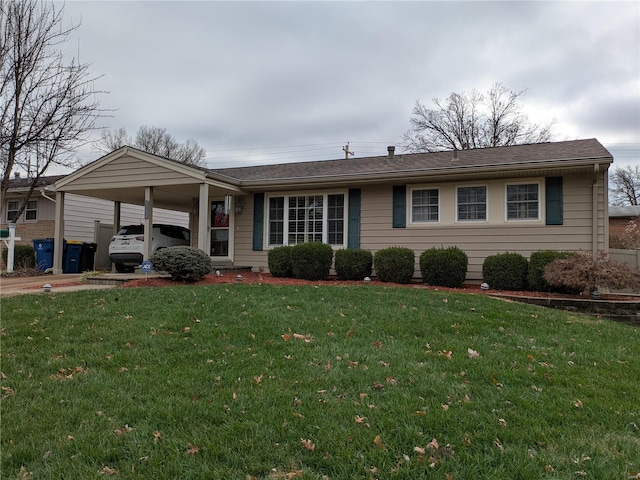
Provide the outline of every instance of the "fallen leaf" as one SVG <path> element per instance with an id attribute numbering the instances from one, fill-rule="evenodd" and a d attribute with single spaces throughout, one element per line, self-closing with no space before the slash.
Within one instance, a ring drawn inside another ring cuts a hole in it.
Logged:
<path id="1" fill-rule="evenodd" d="M 97 472 L 101 475 L 118 475 L 118 471 L 107 466 L 105 466 Z"/>
<path id="2" fill-rule="evenodd" d="M 356 415 L 355 420 L 356 423 L 361 424 L 365 423 L 366 421 L 366 417 L 361 417 L 363 416 Z"/>
<path id="3" fill-rule="evenodd" d="M 425 455 L 426 453 L 426 449 L 422 447 L 417 446 L 413 448 L 414 452 L 418 454 L 419 455 Z"/>
<path id="4" fill-rule="evenodd" d="M 581 400 L 577 399 L 573 402 L 573 405 L 577 408 L 583 408 L 583 404 Z"/>
<path id="5" fill-rule="evenodd" d="M 309 439 L 305 439 L 301 438 L 300 440 L 304 448 L 310 451 L 314 451 L 315 449 L 315 444 Z"/>
<path id="6" fill-rule="evenodd" d="M 373 441 L 376 446 L 382 450 L 385 450 L 385 446 L 381 439 L 380 435 L 376 435 L 376 436 Z"/>
<path id="7" fill-rule="evenodd" d="M 551 474 L 555 472 L 555 471 L 554 467 L 549 464 L 548 463 L 545 467 L 545 472 Z"/>
<path id="8" fill-rule="evenodd" d="M 497 437 L 494 441 L 494 445 L 498 448 L 500 452 L 504 452 L 505 449 L 504 448 L 501 442 Z"/>
<path id="9" fill-rule="evenodd" d="M 373 341 L 373 346 L 379 349 L 382 349 L 383 347 L 382 341 L 378 340 L 374 342 Z"/>
<path id="10" fill-rule="evenodd" d="M 291 339 L 291 335 L 287 334 L 283 334 L 282 336 L 281 334 L 281 338 L 285 341 L 289 341 Z"/>
<path id="11" fill-rule="evenodd" d="M 471 358 L 471 359 L 480 357 L 480 354 L 476 351 L 470 348 L 468 348 L 468 357 Z"/>
<path id="12" fill-rule="evenodd" d="M 580 471 L 576 471 L 575 474 L 577 477 L 581 477 L 584 478 L 588 476 L 587 472 L 582 470 Z"/>
<path id="13" fill-rule="evenodd" d="M 188 448 L 185 452 L 188 455 L 194 455 L 199 452 L 199 447 L 193 444 L 189 443 Z"/>
<path id="14" fill-rule="evenodd" d="M 504 427 L 508 426 L 507 425 L 507 423 L 505 419 L 501 418 L 498 421 L 499 426 Z"/>
<path id="15" fill-rule="evenodd" d="M 386 382 L 389 384 L 393 385 L 397 384 L 397 380 L 393 377 L 386 377 Z"/>
<path id="16" fill-rule="evenodd" d="M 263 374 L 259 374 L 261 375 L 254 377 L 253 381 L 256 385 L 260 385 L 261 382 L 263 378 Z"/>
<path id="17" fill-rule="evenodd" d="M 452 358 L 452 351 L 450 351 L 442 350 L 438 355 L 442 358 L 449 360 Z"/>
<path id="18" fill-rule="evenodd" d="M 449 405 L 447 404 L 443 404 L 441 405 L 443 410 L 446 411 L 448 411 L 449 407 Z"/>
<path id="19" fill-rule="evenodd" d="M 161 439 L 161 435 L 162 435 L 160 431 L 154 431 L 153 434 L 154 443 L 156 443 Z"/>

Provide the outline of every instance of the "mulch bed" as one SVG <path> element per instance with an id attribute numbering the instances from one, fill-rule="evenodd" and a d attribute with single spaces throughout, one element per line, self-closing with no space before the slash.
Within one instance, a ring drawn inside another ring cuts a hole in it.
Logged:
<path id="1" fill-rule="evenodd" d="M 266 273 L 254 272 L 244 272 L 240 274 L 226 273 L 219 276 L 211 274 L 197 282 L 183 283 L 188 285 L 232 284 L 231 283 L 313 286 L 320 285 L 336 286 L 355 285 L 364 285 L 365 281 L 345 281 L 332 277 L 322 281 L 311 281 L 289 278 L 278 278 Z M 484 293 L 478 284 L 466 284 L 460 289 L 426 285 L 418 280 L 405 285 L 384 282 L 373 279 L 366 285 L 372 285 L 386 287 L 416 288 L 428 290 L 463 293 L 480 294 Z M 519 291 L 507 291 L 489 290 L 488 293 L 516 296 L 550 298 L 582 299 L 590 300 L 588 295 L 567 295 L 545 292 Z M 176 286 L 177 282 L 166 278 L 153 277 L 146 279 L 137 279 L 126 282 L 119 288 Z M 601 300 L 621 300 L 640 301 L 640 297 L 615 294 L 601 294 Z M 242 280 L 237 279 L 239 274 Z"/>

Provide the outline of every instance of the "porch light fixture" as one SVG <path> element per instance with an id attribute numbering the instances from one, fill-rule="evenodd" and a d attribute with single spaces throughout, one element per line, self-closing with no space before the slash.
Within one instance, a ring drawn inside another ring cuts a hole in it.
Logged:
<path id="1" fill-rule="evenodd" d="M 244 199 L 242 198 L 236 198 L 235 201 L 235 211 L 237 214 L 241 214 L 244 208 Z"/>

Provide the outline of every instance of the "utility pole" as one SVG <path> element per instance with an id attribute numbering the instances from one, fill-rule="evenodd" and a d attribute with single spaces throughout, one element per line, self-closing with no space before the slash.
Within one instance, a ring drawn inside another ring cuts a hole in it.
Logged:
<path id="1" fill-rule="evenodd" d="M 349 156 L 353 156 L 354 154 L 354 152 L 350 151 L 349 148 L 349 142 L 347 142 L 347 145 L 342 148 L 345 153 L 345 159 L 348 160 L 349 158 Z"/>

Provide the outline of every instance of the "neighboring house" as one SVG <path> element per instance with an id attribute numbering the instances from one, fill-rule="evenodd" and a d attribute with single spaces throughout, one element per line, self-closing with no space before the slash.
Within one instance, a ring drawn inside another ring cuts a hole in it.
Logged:
<path id="1" fill-rule="evenodd" d="M 609 228 L 610 236 L 618 236 L 624 234 L 626 228 L 631 220 L 637 217 L 640 217 L 640 206 L 619 206 L 609 205 Z"/>
<path id="2" fill-rule="evenodd" d="M 405 246 L 415 250 L 417 275 L 419 253 L 431 247 L 457 245 L 469 255 L 468 280 L 482 280 L 482 263 L 487 256 L 505 252 L 517 252 L 527 256 L 540 249 L 603 251 L 608 249 L 608 198 L 607 171 L 614 158 L 596 139 L 447 152 L 395 155 L 391 146 L 385 156 L 233 168 L 211 169 L 191 167 L 129 147 L 123 147 L 55 182 L 56 200 L 64 204 L 72 193 L 116 202 L 115 211 L 122 202 L 146 206 L 145 225 L 153 223 L 153 206 L 189 213 L 193 245 L 210 254 L 214 263 L 249 266 L 256 270 L 268 270 L 268 251 L 275 246 L 318 240 L 339 248 L 362 248 L 374 252 L 389 246 Z M 56 243 L 62 240 L 65 211 L 60 209 L 56 221 Z M 53 271 L 59 271 L 62 264 L 61 254 L 56 254 Z M 150 241 L 145 244 L 146 258 L 150 257 Z"/>
<path id="3" fill-rule="evenodd" d="M 0 228 L 7 228 L 8 223 L 16 223 L 16 236 L 22 239 L 16 243 L 31 244 L 34 239 L 54 238 L 55 201 L 54 182 L 64 179 L 66 175 L 40 177 L 23 213 L 17 219 L 16 214 L 35 179 L 16 176 L 9 181 L 5 203 L 0 210 Z M 108 241 L 114 233 L 114 202 L 107 200 L 71 194 L 65 197 L 64 222 L 64 239 L 98 244 L 97 265 L 103 268 L 111 268 L 108 259 Z M 188 226 L 189 218 L 186 213 L 158 209 L 155 214 L 157 222 Z M 141 224 L 144 214 L 143 206 L 124 204 L 121 209 L 121 224 Z"/>

